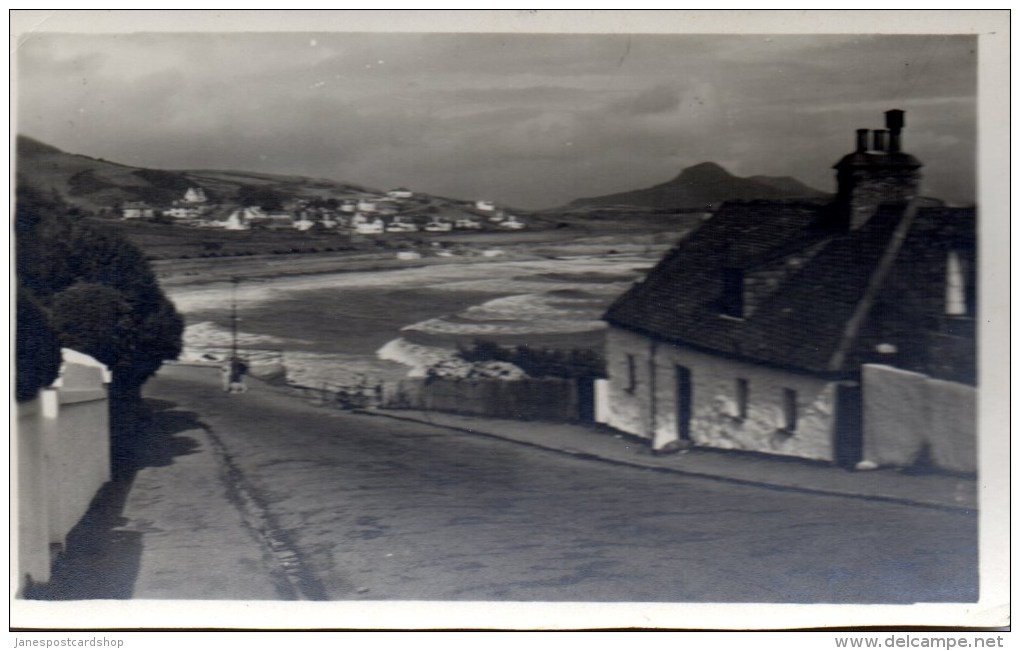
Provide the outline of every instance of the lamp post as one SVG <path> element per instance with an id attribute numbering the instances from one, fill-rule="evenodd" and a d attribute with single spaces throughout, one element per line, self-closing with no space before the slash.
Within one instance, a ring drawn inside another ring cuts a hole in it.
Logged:
<path id="1" fill-rule="evenodd" d="M 231 363 L 236 363 L 238 359 L 238 330 L 237 326 L 238 322 L 236 297 L 237 289 L 240 279 L 236 276 L 231 279 L 232 285 L 231 308 Z"/>

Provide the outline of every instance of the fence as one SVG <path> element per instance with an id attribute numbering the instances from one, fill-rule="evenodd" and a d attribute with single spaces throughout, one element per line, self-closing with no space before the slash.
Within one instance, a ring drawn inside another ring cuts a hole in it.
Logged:
<path id="1" fill-rule="evenodd" d="M 287 387 L 303 399 L 315 405 L 348 409 L 376 407 L 381 405 L 384 388 L 382 384 L 372 385 L 365 383 L 350 386 L 326 383 L 314 387 L 291 382 L 287 382 Z"/>
<path id="2" fill-rule="evenodd" d="M 863 458 L 879 465 L 908 466 L 927 464 L 941 469 L 969 473 L 976 472 L 977 390 L 972 386 L 937 379 L 883 365 L 864 365 L 863 370 Z"/>
<path id="3" fill-rule="evenodd" d="M 110 378 L 107 369 L 92 358 L 64 348 L 61 376 L 52 387 L 42 390 L 34 401 L 18 404 L 17 423 L 18 556 L 19 580 L 23 582 L 44 583 L 49 581 L 52 562 L 51 549 L 62 550 L 67 535 L 87 511 L 96 493 L 110 478 L 110 438 L 107 384 Z"/>
<path id="4" fill-rule="evenodd" d="M 529 420 L 574 421 L 581 419 L 578 384 L 574 380 L 550 378 L 507 381 L 495 379 L 455 380 L 436 378 L 413 378 L 385 384 L 381 405 L 386 408 L 428 410 L 502 418 Z"/>

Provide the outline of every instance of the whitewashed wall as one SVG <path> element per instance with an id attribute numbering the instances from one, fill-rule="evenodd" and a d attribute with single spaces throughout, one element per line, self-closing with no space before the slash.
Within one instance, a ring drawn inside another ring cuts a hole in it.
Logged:
<path id="1" fill-rule="evenodd" d="M 943 469 L 967 472 L 976 472 L 977 416 L 977 390 L 972 386 L 930 378 L 925 375 L 882 365 L 865 365 L 862 372 L 863 400 L 864 459 L 880 466 L 911 466 L 921 460 Z"/>
<path id="2" fill-rule="evenodd" d="M 650 439 L 656 450 L 678 439 L 676 365 L 690 369 L 693 401 L 690 434 L 694 444 L 715 448 L 744 450 L 830 461 L 834 459 L 834 402 L 836 385 L 826 380 L 726 359 L 686 348 L 658 343 L 626 330 L 611 327 L 607 334 L 607 365 L 609 376 L 608 404 L 605 415 L 607 424 L 617 429 Z M 783 388 L 796 390 L 798 421 L 796 432 L 783 432 Z M 736 401 L 736 381 L 739 377 L 748 381 L 750 392 L 747 418 L 739 419 Z M 628 391 L 628 354 L 635 358 L 635 385 Z"/>
<path id="3" fill-rule="evenodd" d="M 34 401 L 18 404 L 17 458 L 18 550 L 17 582 L 23 590 L 26 578 L 36 583 L 45 583 L 50 579 L 51 545 L 59 549 L 65 544 L 67 535 L 82 518 L 98 491 L 110 478 L 110 436 L 107 386 L 110 378 L 108 369 L 92 358 L 64 348 L 61 375 L 51 388 L 42 390 Z"/>

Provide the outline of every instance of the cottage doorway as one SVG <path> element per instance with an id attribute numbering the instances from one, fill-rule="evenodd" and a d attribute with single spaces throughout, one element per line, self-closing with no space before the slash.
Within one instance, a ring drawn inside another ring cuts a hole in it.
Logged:
<path id="1" fill-rule="evenodd" d="M 678 364 L 675 368 L 676 382 L 677 437 L 682 441 L 690 441 L 690 423 L 692 412 L 692 392 L 691 373 L 689 369 Z"/>
<path id="2" fill-rule="evenodd" d="M 860 386 L 837 385 L 836 393 L 835 426 L 835 455 L 836 463 L 843 467 L 851 468 L 863 458 L 863 441 L 861 391 Z"/>
<path id="3" fill-rule="evenodd" d="M 576 380 L 577 393 L 578 415 L 579 420 L 583 422 L 595 422 L 596 418 L 595 414 L 596 410 L 595 378 L 591 377 L 583 377 Z"/>

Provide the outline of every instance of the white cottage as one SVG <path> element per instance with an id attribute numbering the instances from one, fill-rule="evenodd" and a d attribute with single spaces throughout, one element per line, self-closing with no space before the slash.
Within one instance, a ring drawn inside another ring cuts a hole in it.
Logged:
<path id="1" fill-rule="evenodd" d="M 207 203 L 207 198 L 202 187 L 194 187 L 192 188 L 188 188 L 184 196 L 184 201 L 191 204 L 198 203 Z"/>
<path id="2" fill-rule="evenodd" d="M 400 188 L 396 188 L 387 192 L 387 196 L 392 199 L 402 200 L 405 199 L 409 199 L 413 197 L 414 193 L 410 190 L 401 186 Z"/>
<path id="3" fill-rule="evenodd" d="M 887 112 L 888 126 L 869 148 L 866 132 L 858 134 L 858 149 L 837 163 L 839 189 L 835 200 L 729 202 L 676 245 L 645 279 L 620 297 L 607 312 L 608 425 L 649 440 L 655 450 L 695 445 L 801 457 L 852 465 L 862 460 L 862 367 L 873 364 L 888 365 L 963 384 L 974 385 L 974 277 L 959 272 L 975 265 L 975 210 L 947 208 L 917 198 L 920 162 L 900 150 L 901 111 Z"/>
<path id="4" fill-rule="evenodd" d="M 155 217 L 155 210 L 144 202 L 125 202 L 122 207 L 122 219 L 145 219 Z"/>

